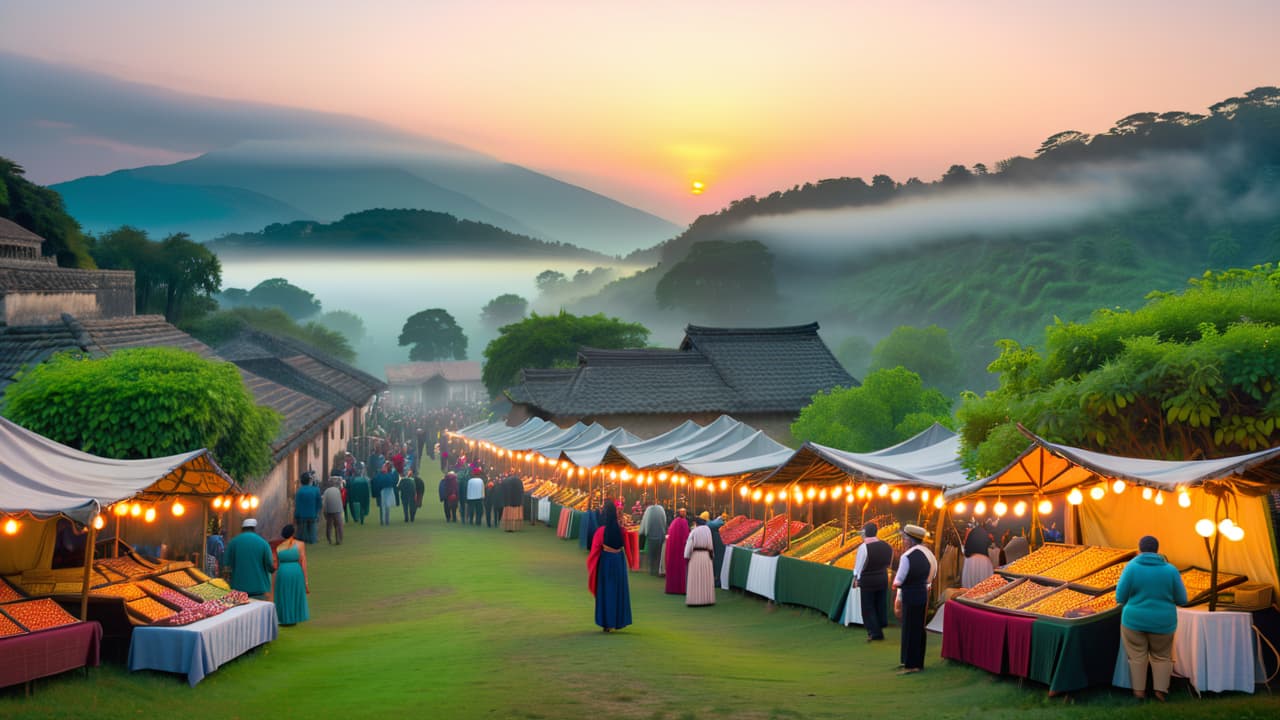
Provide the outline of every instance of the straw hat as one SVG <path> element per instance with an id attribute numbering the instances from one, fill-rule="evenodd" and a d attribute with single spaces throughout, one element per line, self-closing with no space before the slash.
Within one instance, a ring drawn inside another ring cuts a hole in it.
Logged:
<path id="1" fill-rule="evenodd" d="M 902 529 L 902 534 L 913 538 L 921 542 L 925 541 L 928 535 L 926 529 L 920 526 L 912 524 L 907 524 Z"/>

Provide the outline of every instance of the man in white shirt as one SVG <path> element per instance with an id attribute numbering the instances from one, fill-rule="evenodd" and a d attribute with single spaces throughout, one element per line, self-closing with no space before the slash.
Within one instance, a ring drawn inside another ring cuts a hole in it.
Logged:
<path id="1" fill-rule="evenodd" d="M 485 478 L 478 472 L 471 476 L 467 483 L 466 498 L 466 522 L 475 525 L 479 525 L 483 514 L 483 505 L 485 494 Z"/>
<path id="2" fill-rule="evenodd" d="M 922 527 L 908 523 L 902 531 L 906 548 L 899 559 L 899 568 L 892 585 L 897 589 L 894 612 L 902 618 L 901 675 L 922 671 L 926 644 L 925 620 L 931 584 L 937 575 L 937 562 L 931 551 L 923 544 L 927 537 L 927 531 Z"/>
<path id="3" fill-rule="evenodd" d="M 878 527 L 874 522 L 867 522 L 863 528 L 864 541 L 857 549 L 852 587 L 859 589 L 863 624 L 867 632 L 867 642 L 885 640 L 883 631 L 887 624 L 887 612 L 888 570 L 892 562 L 893 550 L 877 537 Z"/>

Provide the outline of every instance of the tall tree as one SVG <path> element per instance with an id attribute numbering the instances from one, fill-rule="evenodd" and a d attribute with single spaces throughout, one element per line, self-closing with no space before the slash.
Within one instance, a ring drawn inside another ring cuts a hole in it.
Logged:
<path id="1" fill-rule="evenodd" d="M 359 345 L 368 334 L 362 319 L 354 313 L 343 310 L 327 311 L 316 320 L 319 325 L 342 335 L 353 345 Z"/>
<path id="2" fill-rule="evenodd" d="M 814 396 L 810 404 L 803 409 L 790 429 L 794 437 L 802 441 L 810 441 L 853 452 L 869 452 L 893 445 L 923 431 L 935 422 L 948 426 L 953 426 L 950 411 L 951 403 L 937 389 L 926 388 L 918 375 L 902 367 L 872 371 L 858 388 L 839 388 Z"/>
<path id="3" fill-rule="evenodd" d="M 503 326 L 522 320 L 528 311 L 528 301 L 519 295 L 507 293 L 496 297 L 487 303 L 480 314 L 485 326 L 495 330 Z"/>
<path id="4" fill-rule="evenodd" d="M 284 278 L 277 277 L 264 280 L 248 292 L 245 300 L 247 304 L 259 307 L 277 307 L 296 320 L 302 320 L 320 313 L 322 306 L 320 301 L 312 293 L 292 284 Z"/>
<path id="5" fill-rule="evenodd" d="M 451 314 L 441 308 L 433 308 L 416 313 L 407 319 L 398 340 L 400 346 L 412 345 L 409 356 L 411 361 L 443 360 L 447 359 L 464 360 L 467 355 L 467 338 Z"/>
<path id="6" fill-rule="evenodd" d="M 101 268 L 132 270 L 135 276 L 136 311 L 140 313 L 163 313 L 169 322 L 176 323 L 192 320 L 212 307 L 211 296 L 219 290 L 221 283 L 221 265 L 217 257 L 201 244 L 193 241 L 184 233 L 173 234 L 159 242 L 152 241 L 145 231 L 126 226 L 101 234 L 90 246 L 93 258 Z"/>
<path id="7" fill-rule="evenodd" d="M 273 410 L 256 405 L 235 365 L 212 361 L 176 348 L 138 348 L 119 351 L 102 359 L 88 359 L 66 352 L 30 369 L 5 390 L 5 416 L 25 427 L 62 443 L 101 456 L 124 459 L 151 458 L 209 448 L 223 468 L 240 481 L 262 476 L 271 466 L 270 443 L 279 426 L 280 418 Z"/>
<path id="8" fill-rule="evenodd" d="M 936 325 L 923 328 L 908 326 L 899 326 L 877 344 L 871 352 L 870 371 L 902 366 L 918 374 L 925 384 L 953 396 L 958 389 L 960 367 L 946 330 Z"/>
<path id="9" fill-rule="evenodd" d="M 219 259 L 200 243 L 192 241 L 186 233 L 177 233 L 166 238 L 160 245 L 160 259 L 163 263 L 165 292 L 165 316 L 168 321 L 175 323 L 182 319 L 186 310 L 197 296 L 207 298 L 221 288 L 221 265 Z"/>
<path id="10" fill-rule="evenodd" d="M 648 329 L 637 323 L 629 323 L 603 315 L 577 316 L 563 312 L 556 315 L 541 316 L 535 313 L 523 321 L 503 327 L 500 336 L 491 342 L 484 350 L 485 361 L 482 378 L 490 394 L 497 395 L 516 380 L 521 368 L 544 368 L 568 365 L 574 363 L 579 348 L 583 346 L 606 349 L 617 349 L 643 347 L 650 333 Z"/>
<path id="11" fill-rule="evenodd" d="M 315 322 L 300 324 L 279 308 L 264 308 L 252 306 L 246 306 L 217 311 L 188 324 L 184 329 L 196 338 L 209 345 L 216 346 L 234 337 L 247 327 L 274 335 L 292 338 L 308 344 L 317 350 L 349 363 L 354 362 L 357 357 L 351 343 L 343 334 Z"/>
<path id="12" fill-rule="evenodd" d="M 43 254 L 56 256 L 59 266 L 93 268 L 94 263 L 88 249 L 89 243 L 78 222 L 67 213 L 61 197 L 57 192 L 30 182 L 24 176 L 25 170 L 14 161 L 0 157 L 0 215 L 44 238 Z"/>

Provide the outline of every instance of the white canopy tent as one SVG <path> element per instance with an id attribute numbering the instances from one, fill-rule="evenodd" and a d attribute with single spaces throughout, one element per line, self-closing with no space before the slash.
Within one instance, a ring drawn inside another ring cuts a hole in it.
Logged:
<path id="1" fill-rule="evenodd" d="M 810 442 L 805 444 L 771 474 L 760 480 L 757 484 L 790 485 L 802 481 L 819 484 L 842 484 L 852 479 L 893 485 L 908 485 L 946 490 L 969 483 L 969 476 L 959 461 L 960 437 L 953 432 L 936 424 L 921 433 L 894 446 L 870 453 L 853 453 Z"/>

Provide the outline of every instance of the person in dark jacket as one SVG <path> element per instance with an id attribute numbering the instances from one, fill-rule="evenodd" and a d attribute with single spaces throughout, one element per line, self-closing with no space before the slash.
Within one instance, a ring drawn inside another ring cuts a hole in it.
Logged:
<path id="1" fill-rule="evenodd" d="M 856 552 L 852 587 L 859 589 L 862 616 L 868 642 L 885 640 L 884 629 L 887 625 L 887 611 L 888 571 L 892 561 L 893 552 L 891 547 L 877 537 L 879 527 L 873 522 L 868 522 L 863 527 L 864 540 Z"/>
<path id="2" fill-rule="evenodd" d="M 458 522 L 459 494 L 459 481 L 457 476 L 453 471 L 445 474 L 442 480 L 442 488 L 441 492 L 444 509 L 445 518 L 447 522 Z"/>
<path id="3" fill-rule="evenodd" d="M 1173 668 L 1172 652 L 1174 632 L 1177 626 L 1177 606 L 1184 605 L 1189 601 L 1180 572 L 1158 553 L 1158 539 L 1152 536 L 1145 536 L 1138 541 L 1140 554 L 1128 563 L 1122 573 L 1115 592 L 1117 603 L 1123 606 L 1121 617 L 1121 637 L 1130 669 L 1132 693 L 1139 698 L 1145 697 L 1148 665 L 1151 670 L 1153 691 L 1158 700 L 1165 701 Z"/>
<path id="4" fill-rule="evenodd" d="M 397 487 L 400 504 L 402 508 L 404 523 L 413 522 L 416 518 L 416 483 L 411 473 L 403 476 L 399 481 Z"/>
<path id="5" fill-rule="evenodd" d="M 902 619 L 901 644 L 901 669 L 899 674 L 910 674 L 922 671 L 926 648 L 926 616 L 930 587 L 937 574 L 937 562 L 931 551 L 924 545 L 928 532 L 918 525 L 908 524 L 902 530 L 905 549 L 899 560 L 899 568 L 893 583 L 898 592 L 895 601 L 895 614 Z"/>

